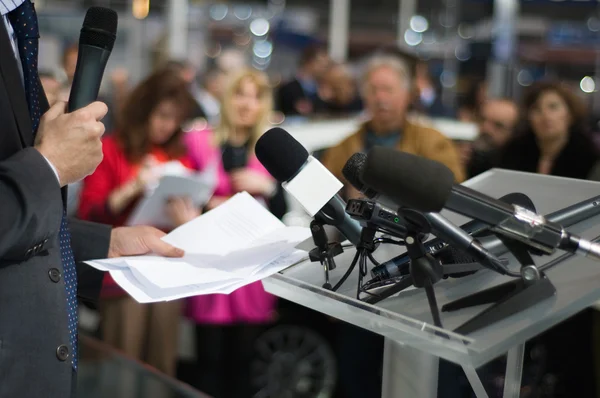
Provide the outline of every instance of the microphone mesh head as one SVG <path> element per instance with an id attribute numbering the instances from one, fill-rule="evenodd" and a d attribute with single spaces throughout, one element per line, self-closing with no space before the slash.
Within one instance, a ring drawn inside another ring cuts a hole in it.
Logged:
<path id="1" fill-rule="evenodd" d="M 380 147 L 374 147 L 369 153 L 360 179 L 367 185 L 380 193 L 405 206 L 423 212 L 439 212 L 444 206 L 451 192 L 454 182 L 454 176 L 451 170 L 441 163 L 415 155 L 402 152 L 392 148 Z"/>
<path id="2" fill-rule="evenodd" d="M 354 153 L 348 160 L 342 169 L 342 173 L 345 179 L 356 189 L 361 190 L 364 188 L 364 185 L 360 178 L 360 174 L 363 168 L 366 161 L 367 155 L 363 153 Z"/>
<path id="3" fill-rule="evenodd" d="M 362 192 L 365 196 L 369 198 L 373 198 L 377 196 L 377 192 L 364 184 L 362 181 L 360 176 L 364 168 L 367 157 L 367 155 L 363 153 L 354 153 L 346 163 L 342 171 L 344 177 L 353 187 Z"/>
<path id="4" fill-rule="evenodd" d="M 286 131 L 284 129 L 275 127 L 271 129 L 261 136 L 257 142 L 255 148 L 255 153 L 258 159 L 267 170 L 277 181 L 282 182 L 288 181 L 294 177 L 300 170 L 307 160 L 309 155 L 306 149 Z"/>
<path id="5" fill-rule="evenodd" d="M 111 52 L 116 38 L 116 36 L 118 25 L 118 16 L 115 10 L 103 7 L 90 7 L 87 12 L 83 24 L 80 36 L 80 44 L 84 44 L 103 48 Z"/>

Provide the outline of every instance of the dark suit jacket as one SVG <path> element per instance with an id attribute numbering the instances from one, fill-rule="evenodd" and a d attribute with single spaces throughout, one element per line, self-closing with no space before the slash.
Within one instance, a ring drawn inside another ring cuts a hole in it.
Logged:
<path id="1" fill-rule="evenodd" d="M 286 115 L 300 115 L 296 108 L 298 101 L 305 99 L 308 99 L 306 94 L 300 83 L 297 79 L 294 79 L 280 86 L 276 94 L 275 103 L 276 109 Z M 317 113 L 323 111 L 323 102 L 319 102 L 317 98 L 310 99 L 314 110 L 310 113 Z"/>
<path id="2" fill-rule="evenodd" d="M 567 143 L 555 161 L 550 174 L 555 176 L 579 179 L 588 179 L 594 167 L 600 159 L 596 149 L 591 138 L 584 133 L 578 132 L 572 132 Z M 540 151 L 533 133 L 529 132 L 516 137 L 507 144 L 502 153 L 499 163 L 497 167 L 502 168 L 527 172 L 537 173 L 540 156 Z"/>
<path id="3" fill-rule="evenodd" d="M 25 95 L 19 70 L 4 23 L 0 23 L 0 324 L 0 397 L 36 398 L 41 397 L 69 397 L 71 392 L 72 368 L 70 359 L 61 354 L 66 346 L 70 354 L 66 293 L 58 237 L 67 190 L 61 189 L 51 168 L 39 152 L 31 147 L 34 139 Z M 74 220 L 69 223 L 76 262 L 107 256 L 110 237 L 110 227 Z M 78 262 L 79 296 L 87 300 L 98 298 L 103 274 Z M 45 111 L 48 106 L 43 91 L 39 99 Z"/>

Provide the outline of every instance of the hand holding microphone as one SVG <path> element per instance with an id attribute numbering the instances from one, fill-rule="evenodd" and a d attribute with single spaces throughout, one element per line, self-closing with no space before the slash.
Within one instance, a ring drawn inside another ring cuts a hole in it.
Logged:
<path id="1" fill-rule="evenodd" d="M 86 14 L 80 35 L 79 52 L 74 80 L 66 109 L 70 112 L 65 114 L 65 104 L 61 101 L 52 107 L 42 116 L 36 137 L 35 148 L 56 168 L 61 186 L 76 182 L 93 172 L 102 160 L 102 150 L 101 137 L 106 129 L 100 121 L 108 111 L 107 105 L 96 101 L 105 67 L 115 42 L 118 22 L 117 13 L 113 10 L 101 7 L 91 7 Z"/>
<path id="2" fill-rule="evenodd" d="M 66 103 L 58 102 L 53 106 L 42 116 L 36 138 L 35 147 L 45 158 L 49 160 L 56 169 L 59 177 L 61 187 L 78 181 L 90 174 L 94 171 L 103 158 L 101 138 L 105 130 L 104 126 L 100 121 L 106 114 L 108 110 L 106 104 L 99 102 L 94 102 L 87 106 L 71 113 L 65 113 Z"/>

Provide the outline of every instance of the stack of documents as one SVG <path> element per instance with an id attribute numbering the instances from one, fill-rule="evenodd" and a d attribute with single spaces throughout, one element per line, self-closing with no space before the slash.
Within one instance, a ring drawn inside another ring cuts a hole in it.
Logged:
<path id="1" fill-rule="evenodd" d="M 155 168 L 154 172 L 161 176 L 157 185 L 149 188 L 132 213 L 128 220 L 126 225 L 150 225 L 171 228 L 172 224 L 165 211 L 167 200 L 171 197 L 177 196 L 190 197 L 197 207 L 203 207 L 213 195 L 217 182 L 217 171 L 216 164 L 210 166 L 200 173 L 191 172 L 178 162 L 168 162 Z"/>
<path id="2" fill-rule="evenodd" d="M 88 261 L 88 264 L 100 270 L 109 272 L 115 281 L 136 300 L 141 303 L 171 300 L 196 295 L 219 293 L 228 294 L 241 287 L 269 276 L 307 258 L 307 252 L 296 248 L 310 237 L 310 229 L 302 227 L 287 227 L 260 204 L 247 192 L 236 195 L 220 206 L 174 230 L 163 238 L 167 242 L 186 251 L 183 258 L 166 258 L 152 255 L 136 256 Z"/>

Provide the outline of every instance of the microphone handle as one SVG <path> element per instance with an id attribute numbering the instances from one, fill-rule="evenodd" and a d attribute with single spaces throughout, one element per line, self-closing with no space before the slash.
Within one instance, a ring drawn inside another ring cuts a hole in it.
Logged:
<path id="1" fill-rule="evenodd" d="M 361 238 L 362 227 L 358 221 L 353 219 L 345 212 L 346 204 L 340 196 L 335 194 L 328 202 L 315 216 L 315 219 L 324 223 L 325 224 L 333 226 L 347 239 L 354 245 L 357 246 L 360 244 Z"/>
<path id="2" fill-rule="evenodd" d="M 79 46 L 78 58 L 73 83 L 71 89 L 67 108 L 68 112 L 72 112 L 76 110 L 84 107 L 97 100 L 104 71 L 111 52 L 103 48 L 86 44 Z"/>

